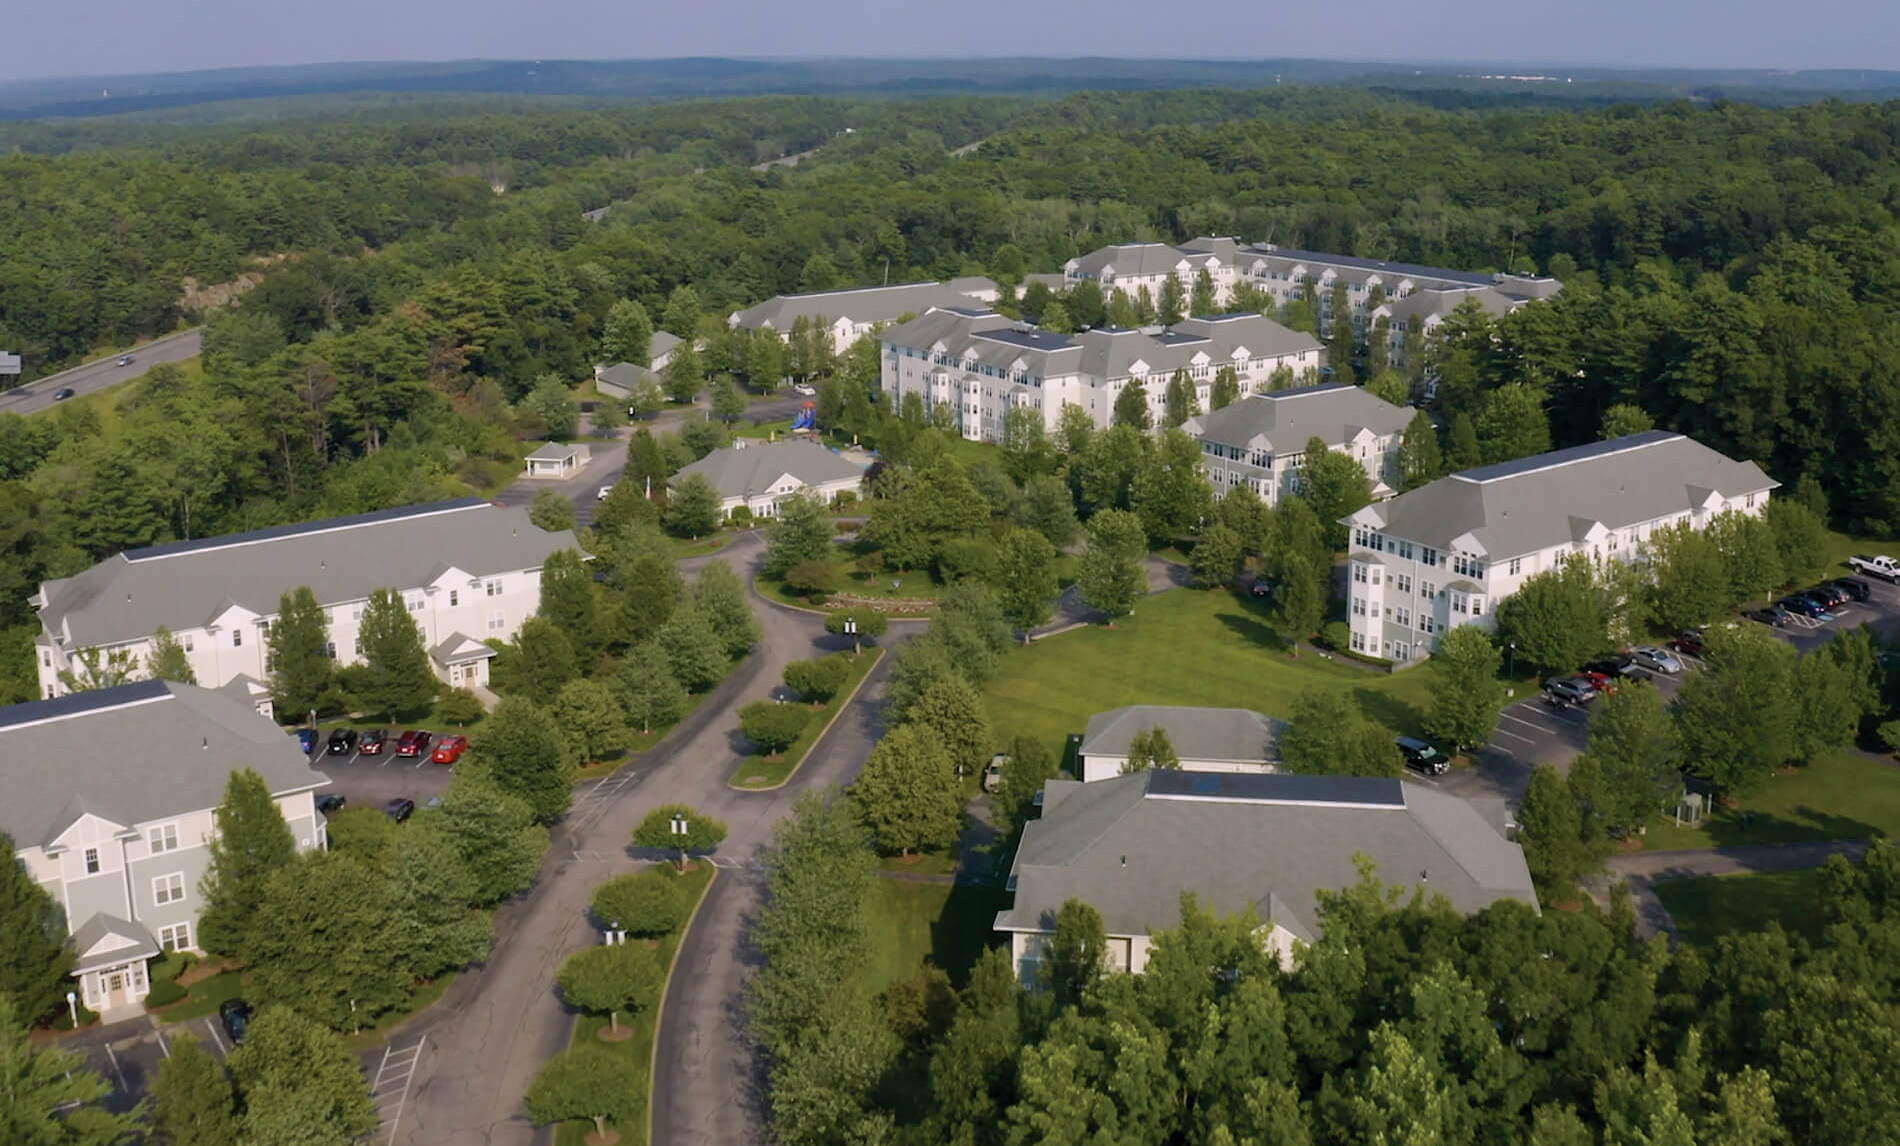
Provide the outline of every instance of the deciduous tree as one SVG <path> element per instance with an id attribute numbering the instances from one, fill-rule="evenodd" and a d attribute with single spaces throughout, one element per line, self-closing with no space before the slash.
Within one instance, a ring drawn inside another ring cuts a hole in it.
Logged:
<path id="1" fill-rule="evenodd" d="M 684 804 L 669 804 L 654 809 L 633 829 L 632 841 L 635 846 L 679 852 L 679 868 L 684 869 L 692 852 L 703 852 L 715 848 L 727 837 L 726 823 L 707 816 Z"/>
<path id="2" fill-rule="evenodd" d="M 593 914 L 603 927 L 616 927 L 636 937 L 658 938 L 677 930 L 686 921 L 691 905 L 671 868 L 661 867 L 616 877 L 595 887 L 590 903 Z"/>
<path id="3" fill-rule="evenodd" d="M 153 1128 L 165 1142 L 179 1146 L 239 1146 L 239 1126 L 234 1089 L 221 1063 L 204 1050 L 190 1032 L 180 1031 L 168 1038 L 169 1053 L 161 1064 L 151 1090 L 154 1104 Z"/>
<path id="4" fill-rule="evenodd" d="M 607 684 L 589 679 L 578 679 L 566 682 L 549 702 L 550 714 L 582 762 L 597 762 L 603 760 L 616 749 L 624 746 L 626 735 L 625 714 L 612 689 Z"/>
<path id="5" fill-rule="evenodd" d="M 728 563 L 712 562 L 702 567 L 691 588 L 690 607 L 704 618 L 726 656 L 735 658 L 743 655 L 759 640 L 761 632 L 747 589 Z"/>
<path id="6" fill-rule="evenodd" d="M 1022 634 L 1026 644 L 1030 631 L 1050 619 L 1060 588 L 1056 568 L 1057 550 L 1044 535 L 1031 529 L 1015 529 L 1006 534 L 998 546 L 993 578 L 1006 617 Z"/>
<path id="7" fill-rule="evenodd" d="M 187 684 L 196 684 L 197 680 L 188 656 L 181 645 L 167 628 L 160 626 L 154 634 L 152 648 L 145 661 L 146 676 L 151 679 L 172 681 Z"/>
<path id="8" fill-rule="evenodd" d="M 575 765 L 574 754 L 559 726 L 544 708 L 522 697 L 509 697 L 503 701 L 471 738 L 470 751 L 498 787 L 524 801 L 538 821 L 547 824 L 559 819 L 569 808 Z"/>
<path id="9" fill-rule="evenodd" d="M 639 1011 L 652 1007 L 665 983 L 666 969 L 660 960 L 658 951 L 641 943 L 617 943 L 583 948 L 568 956 L 557 973 L 557 982 L 565 999 L 579 1010 L 609 1014 L 611 1031 L 618 1031 L 618 1014 L 623 1011 Z"/>
<path id="10" fill-rule="evenodd" d="M 903 724 L 889 731 L 877 742 L 849 792 L 854 804 L 884 850 L 908 855 L 920 849 L 950 846 L 962 828 L 963 810 L 950 751 L 933 730 L 920 724 Z"/>
<path id="11" fill-rule="evenodd" d="M 650 733 L 656 724 L 665 724 L 677 718 L 684 710 L 687 700 L 686 691 L 673 674 L 671 663 L 664 650 L 655 642 L 647 641 L 630 649 L 613 684 L 614 691 L 630 723 L 639 727 L 642 733 Z"/>
<path id="12" fill-rule="evenodd" d="M 779 757 L 799 736 L 810 721 L 810 710 L 800 705 L 763 700 L 749 703 L 739 710 L 740 729 L 747 739 L 764 752 L 767 757 Z"/>
<path id="13" fill-rule="evenodd" d="M 690 473 L 677 481 L 672 488 L 662 518 L 665 527 L 677 536 L 696 538 L 717 531 L 721 515 L 721 495 L 703 474 Z"/>
<path id="14" fill-rule="evenodd" d="M 1367 776 L 1398 776 L 1402 771 L 1402 762 L 1389 731 L 1366 720 L 1352 695 L 1335 690 L 1312 690 L 1302 695 L 1289 712 L 1288 722 L 1278 741 L 1280 763 L 1290 771 L 1298 773 Z"/>
<path id="15" fill-rule="evenodd" d="M 639 1110 L 644 1081 L 637 1077 L 631 1058 L 594 1047 L 577 1047 L 562 1051 L 544 1065 L 529 1088 L 525 1102 L 530 1119 L 539 1126 L 583 1118 L 594 1122 L 596 1138 L 602 1142 L 616 1141 L 619 1136 L 608 1131 L 608 1123 L 631 1117 Z"/>
<path id="16" fill-rule="evenodd" d="M 1367 505 L 1371 499 L 1371 482 L 1365 470 L 1350 454 L 1329 449 L 1319 437 L 1313 437 L 1307 441 L 1299 476 L 1299 496 L 1311 505 L 1329 549 L 1336 550 L 1345 548 L 1350 530 L 1341 520 Z"/>
<path id="17" fill-rule="evenodd" d="M 404 1003 L 417 976 L 406 963 L 407 952 L 397 936 L 398 918 L 383 874 L 350 852 L 305 852 L 271 874 L 247 929 L 244 953 L 251 990 L 265 1002 L 287 1005 L 335 1030 L 346 1031 Z"/>
<path id="18" fill-rule="evenodd" d="M 863 642 L 868 639 L 874 640 L 884 635 L 888 629 L 889 619 L 882 613 L 869 607 L 835 611 L 827 615 L 825 624 L 826 632 L 835 635 L 844 635 L 852 638 L 854 655 L 861 653 Z"/>
<path id="19" fill-rule="evenodd" d="M 921 725 L 931 730 L 949 754 L 956 775 L 981 768 L 991 750 L 991 733 L 988 718 L 980 694 L 966 679 L 957 675 L 948 675 L 931 682 L 905 712 L 904 721 Z"/>
<path id="20" fill-rule="evenodd" d="M 786 666 L 783 675 L 785 685 L 809 703 L 825 704 L 837 695 L 850 675 L 849 662 L 841 653 L 825 657 L 792 662 Z"/>
<path id="21" fill-rule="evenodd" d="M 494 667 L 494 684 L 505 695 L 527 699 L 541 705 L 549 704 L 562 687 L 579 677 L 580 671 L 572 645 L 564 631 L 549 618 L 537 615 L 526 619 Z"/>
<path id="22" fill-rule="evenodd" d="M 472 902 L 474 906 L 487 907 L 509 898 L 529 886 L 537 874 L 548 840 L 547 830 L 534 822 L 534 811 L 526 801 L 506 791 L 481 769 L 458 768 L 437 809 L 437 822 L 455 846 L 462 866 L 472 879 Z"/>
<path id="23" fill-rule="evenodd" d="M 692 693 L 708 690 L 724 676 L 729 663 L 723 640 L 705 615 L 697 609 L 684 608 L 676 611 L 654 635 L 654 641 L 665 654 L 674 678 Z"/>
<path id="24" fill-rule="evenodd" d="M 1488 741 L 1496 725 L 1504 687 L 1498 678 L 1502 657 L 1489 635 L 1473 626 L 1457 626 L 1442 636 L 1429 664 L 1431 698 L 1424 722 L 1428 735 L 1461 748 L 1482 745 Z"/>

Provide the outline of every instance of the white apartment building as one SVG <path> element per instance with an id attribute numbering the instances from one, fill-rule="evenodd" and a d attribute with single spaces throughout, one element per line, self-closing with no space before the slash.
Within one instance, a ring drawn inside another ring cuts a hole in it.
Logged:
<path id="1" fill-rule="evenodd" d="M 331 781 L 311 767 L 294 739 L 244 701 L 190 685 L 146 681 L 0 709 L 0 828 L 12 841 L 13 854 L 62 909 L 77 958 L 74 973 L 81 1002 L 112 1021 L 136 1014 L 150 987 L 147 961 L 169 950 L 198 950 L 197 921 L 203 906 L 199 885 L 210 864 L 208 845 L 216 833 L 215 812 L 232 771 L 248 767 L 264 777 L 300 851 L 326 847 L 326 830 L 312 793 Z"/>
<path id="2" fill-rule="evenodd" d="M 918 315 L 935 306 L 976 306 L 994 301 L 1000 296 L 997 284 L 988 278 L 973 276 L 941 282 L 922 282 L 777 296 L 728 315 L 728 327 L 753 331 L 770 329 L 787 339 L 798 319 L 820 322 L 829 333 L 833 352 L 842 355 L 858 338 L 909 315 Z"/>
<path id="3" fill-rule="evenodd" d="M 1152 417 L 1158 424 L 1164 411 L 1166 386 L 1176 371 L 1186 371 L 1205 410 L 1216 373 L 1223 367 L 1233 368 L 1243 393 L 1265 385 L 1276 368 L 1285 366 L 1297 375 L 1320 367 L 1324 350 L 1316 340 L 1252 313 L 1191 318 L 1158 332 L 1110 327 L 1068 335 L 1042 331 L 990 310 L 961 307 L 939 307 L 881 333 L 881 385 L 896 408 L 907 394 L 918 393 L 928 410 L 946 402 L 954 412 L 960 435 L 976 441 L 1001 441 L 1006 413 L 1013 405 L 1035 409 L 1053 432 L 1065 403 L 1079 406 L 1100 427 L 1110 426 L 1116 401 L 1125 385 L 1142 383 Z"/>
<path id="4" fill-rule="evenodd" d="M 325 611 L 332 656 L 345 665 L 359 661 L 359 625 L 371 591 L 397 589 L 423 636 L 438 675 L 452 686 L 485 684 L 492 652 L 482 640 L 509 639 L 538 608 L 540 570 L 549 553 L 577 546 L 572 531 L 545 532 L 531 522 L 525 508 L 502 508 L 479 498 L 466 498 L 126 551 L 70 578 L 44 582 L 33 599 L 43 626 L 34 651 L 44 697 L 69 691 L 60 679 L 82 650 L 125 651 L 142 667 L 160 627 L 169 630 L 183 648 L 199 684 L 217 689 L 241 678 L 262 682 L 270 676 L 266 636 L 283 594 L 308 585 Z"/>
<path id="5" fill-rule="evenodd" d="M 1685 436 L 1665 431 L 1645 432 L 1461 472 L 1364 508 L 1343 520 L 1352 530 L 1349 560 L 1349 624 L 1352 650 L 1402 663 L 1428 656 L 1438 634 L 1465 623 L 1492 626 L 1495 607 L 1533 574 L 1556 568 L 1573 553 L 1618 560 L 1638 560 L 1645 541 L 1657 528 L 1685 523 L 1699 529 L 1724 510 L 1761 514 L 1777 484 L 1752 461 L 1735 461 Z"/>
<path id="6" fill-rule="evenodd" d="M 1202 444 L 1204 466 L 1217 495 L 1245 484 L 1269 506 L 1276 505 L 1282 496 L 1296 491 L 1308 443 L 1317 436 L 1330 449 L 1354 458 L 1369 475 L 1374 498 L 1390 497 L 1399 483 L 1399 448 L 1415 412 L 1412 407 L 1389 404 L 1358 385 L 1331 383 L 1251 395 L 1216 411 L 1194 416 L 1181 427 Z"/>
<path id="7" fill-rule="evenodd" d="M 1186 300 L 1203 270 L 1208 274 L 1219 305 L 1231 301 L 1233 286 L 1245 276 L 1244 264 L 1248 248 L 1235 238 L 1207 236 L 1177 246 L 1160 242 L 1111 245 L 1067 261 L 1062 269 L 1065 284 L 1071 286 L 1083 280 L 1096 281 L 1105 297 L 1120 289 L 1132 302 L 1145 290 L 1152 305 L 1158 305 L 1167 279 L 1176 279 Z"/>

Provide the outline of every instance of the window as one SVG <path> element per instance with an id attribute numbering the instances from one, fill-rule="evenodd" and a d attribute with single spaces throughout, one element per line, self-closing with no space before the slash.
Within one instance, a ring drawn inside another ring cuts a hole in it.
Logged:
<path id="1" fill-rule="evenodd" d="M 192 634 L 187 633 L 182 636 L 182 643 L 183 651 L 190 653 L 194 651 L 194 639 Z"/>
<path id="2" fill-rule="evenodd" d="M 1609 533 L 1606 539 L 1606 547 L 1612 552 L 1616 551 L 1620 545 L 1617 533 Z"/>
<path id="3" fill-rule="evenodd" d="M 363 611 L 363 606 L 359 604 L 352 607 L 351 614 L 351 620 L 354 622 L 360 622 Z"/>
<path id="4" fill-rule="evenodd" d="M 1450 594 L 1450 602 L 1452 611 L 1456 613 L 1463 614 L 1467 612 L 1467 598 L 1465 594 L 1455 592 Z"/>
<path id="5" fill-rule="evenodd" d="M 85 870 L 87 874 L 98 874 L 101 869 L 100 854 L 98 848 L 86 848 L 83 855 Z"/>
<path id="6" fill-rule="evenodd" d="M 1419 587 L 1419 595 L 1429 599 L 1435 597 L 1436 589 L 1434 583 L 1421 581 Z"/>
<path id="7" fill-rule="evenodd" d="M 486 625 L 488 631 L 499 631 L 505 628 L 506 623 L 504 611 L 492 611 L 487 614 Z"/>
<path id="8" fill-rule="evenodd" d="M 1750 509 L 1755 508 L 1756 495 L 1752 493 L 1745 496 L 1745 508 Z"/>
<path id="9" fill-rule="evenodd" d="M 1364 598 L 1355 596 L 1351 602 L 1351 610 L 1354 615 L 1361 616 L 1366 616 L 1366 603 Z"/>
<path id="10" fill-rule="evenodd" d="M 1419 560 L 1423 564 L 1429 566 L 1437 566 L 1439 557 L 1438 551 L 1432 548 L 1426 547 L 1421 547 Z"/>
<path id="11" fill-rule="evenodd" d="M 422 611 L 424 604 L 424 598 L 419 595 L 406 600 L 407 610 L 413 613 Z"/>
<path id="12" fill-rule="evenodd" d="M 148 830 L 148 846 L 153 855 L 179 849 L 178 826 L 174 823 L 154 827 Z"/>
<path id="13" fill-rule="evenodd" d="M 449 592 L 448 602 L 450 607 L 455 607 L 459 605 L 459 590 L 451 589 Z"/>
<path id="14" fill-rule="evenodd" d="M 232 633 L 233 638 L 232 643 L 233 647 L 242 647 L 243 643 L 243 633 L 241 629 L 234 629 Z"/>
<path id="15" fill-rule="evenodd" d="M 1508 575 L 1515 576 L 1520 575 L 1522 558 L 1511 558 L 1508 565 Z"/>
<path id="16" fill-rule="evenodd" d="M 158 940 L 162 949 L 168 951 L 182 951 L 192 948 L 190 923 L 180 923 L 161 927 L 158 932 Z"/>
<path id="17" fill-rule="evenodd" d="M 1484 606 L 1484 598 L 1479 595 L 1473 595 L 1470 599 L 1470 611 L 1472 616 L 1478 616 L 1483 614 Z"/>
<path id="18" fill-rule="evenodd" d="M 486 582 L 485 588 L 487 597 L 492 597 L 502 595 L 502 581 L 499 579 L 494 579 Z"/>
<path id="19" fill-rule="evenodd" d="M 1418 619 L 1418 631 L 1428 634 L 1435 632 L 1437 627 L 1434 617 L 1427 613 L 1421 612 Z"/>
<path id="20" fill-rule="evenodd" d="M 1403 642 L 1394 642 L 1389 645 L 1390 659 L 1403 662 L 1410 659 L 1408 643 Z"/>
<path id="21" fill-rule="evenodd" d="M 185 896 L 183 873 L 171 873 L 152 880 L 154 902 L 160 905 L 182 902 Z"/>
<path id="22" fill-rule="evenodd" d="M 1396 590 L 1401 593 L 1410 593 L 1412 589 L 1412 579 L 1409 575 L 1403 574 L 1395 574 L 1394 583 Z"/>
<path id="23" fill-rule="evenodd" d="M 1367 567 L 1363 564 L 1354 562 L 1352 566 L 1352 570 L 1353 580 L 1357 583 L 1363 584 L 1367 582 Z"/>
<path id="24" fill-rule="evenodd" d="M 337 659 L 337 647 L 333 639 L 326 642 L 326 656 L 333 661 Z"/>
<path id="25" fill-rule="evenodd" d="M 362 654 L 362 643 L 360 635 L 353 639 L 353 654 L 359 656 Z"/>
<path id="26" fill-rule="evenodd" d="M 41 657 L 42 667 L 50 667 L 50 652 L 42 649 Z"/>
<path id="27" fill-rule="evenodd" d="M 1413 558 L 1414 551 L 1412 543 L 1408 541 L 1396 541 L 1394 545 L 1395 550 L 1399 557 L 1403 559 L 1409 560 Z"/>
<path id="28" fill-rule="evenodd" d="M 1411 612 L 1408 608 L 1397 607 L 1390 610 L 1393 619 L 1396 624 L 1409 628 L 1411 624 Z"/>

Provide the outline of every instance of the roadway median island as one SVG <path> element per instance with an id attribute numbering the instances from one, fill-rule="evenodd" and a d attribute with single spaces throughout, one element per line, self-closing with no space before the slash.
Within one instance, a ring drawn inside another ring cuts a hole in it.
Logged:
<path id="1" fill-rule="evenodd" d="M 837 717 L 854 699 L 866 678 L 882 657 L 885 649 L 870 646 L 854 657 L 848 657 L 849 671 L 844 683 L 828 703 L 810 708 L 811 718 L 796 740 L 780 755 L 773 757 L 755 751 L 742 759 L 729 780 L 730 786 L 743 790 L 772 790 L 788 783 L 810 750 L 821 740 Z M 803 704 L 799 700 L 786 703 Z"/>

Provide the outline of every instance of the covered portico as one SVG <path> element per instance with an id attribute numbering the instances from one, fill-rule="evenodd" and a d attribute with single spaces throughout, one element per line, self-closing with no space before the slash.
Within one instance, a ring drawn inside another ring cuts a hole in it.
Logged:
<path id="1" fill-rule="evenodd" d="M 489 663 L 497 654 L 493 648 L 484 643 L 457 631 L 430 650 L 437 674 L 453 688 L 473 688 L 487 685 L 489 677 Z"/>
<path id="2" fill-rule="evenodd" d="M 161 954 L 159 945 L 143 925 L 97 912 L 73 935 L 72 943 L 77 956 L 73 975 L 80 980 L 80 997 L 86 1007 L 100 1014 L 107 1022 L 143 1014 L 142 1001 L 150 990 L 147 961 Z"/>

